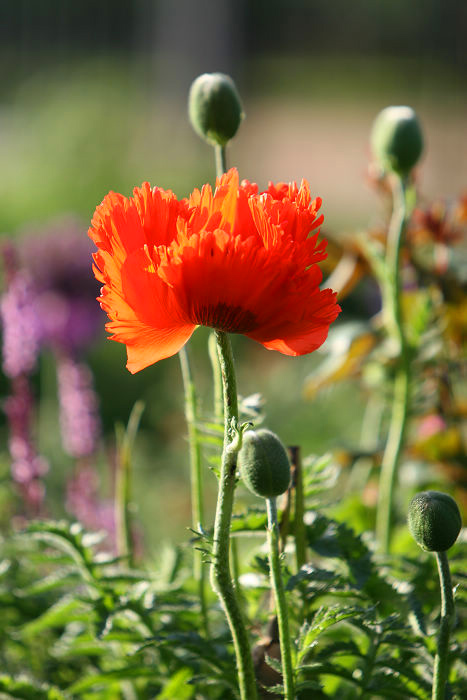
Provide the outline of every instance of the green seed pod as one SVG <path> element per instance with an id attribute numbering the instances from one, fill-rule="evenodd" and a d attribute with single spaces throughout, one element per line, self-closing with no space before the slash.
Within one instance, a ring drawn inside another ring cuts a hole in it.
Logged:
<path id="1" fill-rule="evenodd" d="M 408 527 L 413 537 L 419 546 L 426 551 L 442 552 L 447 550 L 455 543 L 462 526 L 462 522 L 460 512 L 456 502 L 450 495 L 435 491 L 427 491 L 416 494 L 410 502 L 408 514 Z"/>
<path id="2" fill-rule="evenodd" d="M 205 73 L 196 78 L 192 84 L 189 92 L 188 107 L 190 121 L 195 131 L 211 145 L 224 146 L 236 133 L 244 115 L 240 98 L 233 80 L 227 75 L 220 73 Z"/>
<path id="3" fill-rule="evenodd" d="M 285 492 L 289 485 L 291 476 L 289 459 L 285 448 L 277 435 L 266 429 L 255 431 L 249 430 L 244 433 L 242 445 L 238 455 L 238 464 L 243 481 L 249 490 L 258 496 L 266 498 L 273 498 Z"/>
<path id="4" fill-rule="evenodd" d="M 413 109 L 407 106 L 391 106 L 382 110 L 375 119 L 371 133 L 371 145 L 376 160 L 385 171 L 391 171 L 403 176 L 407 175 L 417 163 L 422 153 L 423 147 L 423 135 L 419 121 Z"/>

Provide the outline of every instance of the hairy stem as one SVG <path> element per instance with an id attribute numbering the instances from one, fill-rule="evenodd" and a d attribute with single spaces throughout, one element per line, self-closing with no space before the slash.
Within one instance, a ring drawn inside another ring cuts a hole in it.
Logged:
<path id="1" fill-rule="evenodd" d="M 225 173 L 227 169 L 226 158 L 226 151 L 225 146 L 216 145 L 214 146 L 215 156 L 216 176 L 221 177 Z"/>
<path id="2" fill-rule="evenodd" d="M 294 700 L 295 696 L 294 691 L 294 682 L 291 652 L 291 643 L 288 619 L 287 604 L 282 577 L 279 550 L 279 529 L 277 517 L 276 498 L 266 498 L 268 521 L 268 539 L 270 572 L 271 582 L 274 592 L 276 612 L 278 622 L 282 669 L 285 694 L 285 700 Z"/>
<path id="3" fill-rule="evenodd" d="M 218 595 L 232 634 L 236 658 L 240 693 L 242 700 L 257 700 L 257 691 L 249 639 L 242 613 L 232 581 L 230 569 L 230 530 L 236 477 L 237 457 L 241 438 L 238 428 L 238 405 L 235 373 L 230 340 L 227 334 L 221 331 L 215 331 L 223 385 L 224 409 L 224 442 L 214 528 L 211 574 L 211 581 L 214 590 Z"/>
<path id="4" fill-rule="evenodd" d="M 214 406 L 214 413 L 216 420 L 223 420 L 224 407 L 223 402 L 223 393 L 222 378 L 219 361 L 217 350 L 217 342 L 215 332 L 213 331 L 209 334 L 208 345 L 208 351 L 212 369 L 213 382 L 214 388 L 213 392 Z"/>
<path id="5" fill-rule="evenodd" d="M 406 196 L 406 185 L 402 178 L 394 175 L 393 188 L 393 212 L 389 228 L 386 255 L 386 268 L 387 278 L 383 287 L 383 310 L 389 333 L 398 346 L 398 357 L 389 431 L 381 467 L 376 527 L 377 537 L 381 550 L 385 553 L 389 552 L 392 525 L 392 517 L 394 494 L 398 464 L 403 445 L 410 400 L 410 363 L 409 350 L 403 325 L 401 299 L 400 268 L 401 248 L 407 221 Z"/>
<path id="6" fill-rule="evenodd" d="M 196 391 L 192 375 L 187 346 L 184 346 L 179 352 L 179 356 L 184 389 L 185 403 L 185 413 L 187 422 L 189 442 L 192 521 L 192 530 L 199 531 L 202 527 L 204 520 L 204 506 L 202 480 L 201 450 L 197 424 L 197 400 Z M 208 612 L 206 598 L 206 568 L 202 559 L 202 552 L 196 549 L 193 553 L 193 572 L 194 578 L 197 583 L 203 628 L 208 637 Z"/>
<path id="7" fill-rule="evenodd" d="M 445 696 L 445 691 L 449 670 L 449 643 L 450 635 L 454 622 L 454 616 L 455 610 L 449 564 L 446 552 L 436 552 L 437 561 L 440 581 L 441 595 L 441 616 L 437 644 L 437 652 L 435 657 L 432 694 L 432 700 L 444 700 Z"/>
<path id="8" fill-rule="evenodd" d="M 306 562 L 306 534 L 304 518 L 305 512 L 303 477 L 300 450 L 299 446 L 292 446 L 288 448 L 293 468 L 295 497 L 294 502 L 294 521 L 293 532 L 295 543 L 296 566 L 298 571 Z"/>

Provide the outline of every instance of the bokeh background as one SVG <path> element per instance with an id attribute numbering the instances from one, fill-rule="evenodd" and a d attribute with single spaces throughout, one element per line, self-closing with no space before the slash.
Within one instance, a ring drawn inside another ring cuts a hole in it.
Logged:
<path id="1" fill-rule="evenodd" d="M 467 4 L 462 0 L 263 0 L 2 0 L 0 12 L 0 232 L 5 239 L 36 231 L 38 238 L 65 216 L 79 220 L 84 238 L 95 207 L 110 189 L 127 194 L 144 179 L 184 196 L 201 183 L 214 180 L 213 152 L 192 131 L 185 112 L 189 83 L 201 72 L 224 71 L 235 79 L 244 103 L 246 118 L 228 151 L 229 164 L 238 166 L 241 175 L 266 187 L 268 180 L 309 179 L 313 192 L 324 199 L 325 229 L 340 236 L 363 230 L 381 216 L 380 204 L 368 184 L 369 130 L 376 113 L 388 104 L 410 104 L 419 113 L 428 145 L 418 175 L 423 198 L 457 196 L 467 184 Z M 185 539 L 190 517 L 187 457 L 182 390 L 177 357 L 132 376 L 125 369 L 125 347 L 105 341 L 103 331 L 86 350 L 99 397 L 104 435 L 98 457 L 103 498 L 111 495 L 111 455 L 116 423 L 126 423 L 135 400 L 142 399 L 146 406 L 135 450 L 135 497 L 149 550 L 163 541 Z M 315 356 L 293 359 L 270 353 L 243 337 L 234 338 L 239 365 L 239 388 L 242 395 L 263 392 L 268 425 L 288 443 L 301 445 L 305 454 L 323 452 L 358 440 L 364 404 L 352 382 L 335 386 L 311 402 L 303 398 L 303 381 L 320 359 Z M 56 374 L 53 355 L 43 352 L 33 381 L 38 399 L 37 432 L 40 450 L 52 467 L 46 477 L 48 513 L 64 515 L 64 486 L 74 466 L 59 442 Z M 208 333 L 202 328 L 194 336 L 195 368 L 207 414 L 211 389 L 205 347 Z M 364 288 L 345 304 L 346 319 L 368 315 L 374 303 Z M 8 480 L 5 418 L 0 416 L 2 479 Z M 7 396 L 9 381 L 0 377 L 1 397 Z M 207 476 L 212 491 L 215 477 Z"/>

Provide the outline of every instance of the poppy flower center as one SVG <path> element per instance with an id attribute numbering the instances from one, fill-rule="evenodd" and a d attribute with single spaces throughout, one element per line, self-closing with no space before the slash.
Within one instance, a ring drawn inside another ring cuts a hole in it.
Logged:
<path id="1" fill-rule="evenodd" d="M 207 326 L 225 332 L 244 334 L 253 330 L 257 327 L 257 323 L 256 316 L 250 311 L 238 306 L 230 306 L 224 303 L 203 306 L 196 311 L 194 322 L 199 325 Z"/>

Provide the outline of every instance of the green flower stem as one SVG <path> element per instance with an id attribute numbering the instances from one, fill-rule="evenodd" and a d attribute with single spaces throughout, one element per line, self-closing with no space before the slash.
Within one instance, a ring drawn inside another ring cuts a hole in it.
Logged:
<path id="1" fill-rule="evenodd" d="M 227 334 L 221 331 L 215 331 L 223 385 L 224 407 L 224 446 L 223 450 L 214 528 L 211 573 L 211 583 L 221 602 L 232 634 L 236 658 L 241 700 L 257 700 L 257 691 L 249 639 L 242 613 L 232 581 L 230 569 L 230 528 L 236 479 L 237 455 L 241 445 L 241 437 L 238 431 L 238 405 L 235 373 L 230 340 Z"/>
<path id="2" fill-rule="evenodd" d="M 223 422 L 224 418 L 223 391 L 221 370 L 217 350 L 217 344 L 216 335 L 214 331 L 209 334 L 208 345 L 208 351 L 211 363 L 214 389 L 214 415 L 217 422 Z M 239 581 L 240 571 L 240 565 L 237 539 L 233 537 L 230 540 L 232 564 L 232 569 L 233 583 L 238 595 L 239 601 L 243 610 L 243 602 L 241 589 Z"/>
<path id="3" fill-rule="evenodd" d="M 386 255 L 386 270 L 387 278 L 383 287 L 383 311 L 389 333 L 397 344 L 399 354 L 396 372 L 391 417 L 389 431 L 381 467 L 376 527 L 376 532 L 381 550 L 385 553 L 389 552 L 392 524 L 392 516 L 395 484 L 400 455 L 402 450 L 410 402 L 410 363 L 409 350 L 403 326 L 400 280 L 400 253 L 407 221 L 406 194 L 406 182 L 394 174 L 393 186 L 393 213 L 389 228 Z"/>
<path id="4" fill-rule="evenodd" d="M 192 375 L 187 346 L 185 345 L 179 352 L 179 356 L 185 396 L 185 412 L 187 423 L 189 440 L 192 522 L 192 530 L 199 531 L 202 527 L 204 520 L 204 506 L 202 482 L 201 448 L 197 425 L 197 400 L 196 391 Z M 203 627 L 206 636 L 208 636 L 208 611 L 206 599 L 206 568 L 202 559 L 202 552 L 195 548 L 193 563 L 193 572 L 194 578 L 197 583 Z"/>
<path id="5" fill-rule="evenodd" d="M 441 594 L 441 615 L 440 626 L 437 643 L 437 651 L 435 659 L 432 693 L 432 700 L 444 700 L 445 696 L 445 688 L 449 671 L 449 643 L 450 635 L 454 622 L 454 616 L 455 610 L 449 564 L 446 552 L 436 552 L 437 561 L 440 580 Z"/>
<path id="6" fill-rule="evenodd" d="M 216 419 L 223 421 L 224 406 L 223 403 L 223 393 L 222 378 L 219 361 L 217 350 L 217 342 L 215 332 L 213 331 L 209 334 L 208 345 L 208 351 L 212 369 L 214 389 L 214 414 Z"/>
<path id="7" fill-rule="evenodd" d="M 214 148 L 215 154 L 216 176 L 221 177 L 225 173 L 227 169 L 226 158 L 226 150 L 225 146 L 216 145 Z"/>
<path id="8" fill-rule="evenodd" d="M 279 529 L 277 517 L 276 498 L 268 498 L 266 501 L 268 520 L 268 534 L 269 558 L 271 582 L 274 592 L 277 618 L 278 622 L 282 667 L 285 695 L 285 700 L 294 700 L 295 696 L 294 691 L 294 683 L 291 653 L 291 643 L 288 620 L 287 604 L 282 577 L 279 550 Z"/>
<path id="9" fill-rule="evenodd" d="M 293 532 L 295 543 L 296 566 L 298 571 L 306 562 L 306 533 L 304 519 L 305 509 L 304 498 L 303 475 L 299 446 L 290 446 L 289 451 L 291 462 L 294 467 L 294 489 L 295 493 L 294 508 Z"/>
<path id="10" fill-rule="evenodd" d="M 127 557 L 129 566 L 133 566 L 133 549 L 131 517 L 132 465 L 132 450 L 144 407 L 144 402 L 137 401 L 134 405 L 129 418 L 126 430 L 121 425 L 117 431 L 118 456 L 117 461 L 115 491 L 115 514 L 117 551 L 120 556 Z"/>

